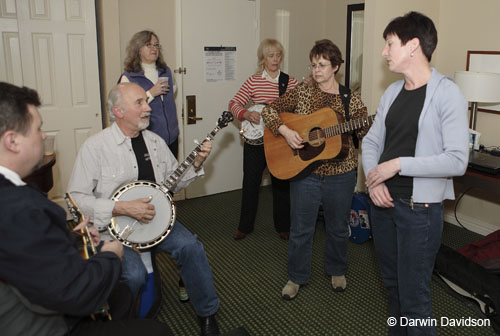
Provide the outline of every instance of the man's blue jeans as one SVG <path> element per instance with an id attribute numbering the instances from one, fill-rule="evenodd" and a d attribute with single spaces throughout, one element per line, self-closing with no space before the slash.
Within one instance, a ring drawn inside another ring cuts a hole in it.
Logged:
<path id="1" fill-rule="evenodd" d="M 382 276 L 388 295 L 390 317 L 396 318 L 398 325 L 389 329 L 389 335 L 436 335 L 436 327 L 409 327 L 399 326 L 402 317 L 409 319 L 420 319 L 424 320 L 432 318 L 432 312 L 430 290 L 430 283 L 436 255 L 440 246 L 443 223 L 443 208 L 442 203 L 413 203 L 413 210 L 409 200 L 398 199 L 394 201 L 395 208 L 381 208 L 372 205 L 372 228 L 376 252 Z"/>
<path id="2" fill-rule="evenodd" d="M 324 176 L 312 174 L 303 179 L 290 182 L 291 206 L 291 228 L 288 249 L 288 271 L 289 279 L 297 284 L 306 284 L 309 280 L 311 265 L 313 239 L 320 203 L 323 207 L 326 232 L 326 244 L 324 254 L 324 265 L 325 273 L 329 276 L 336 276 L 345 275 L 347 267 L 348 223 L 353 194 L 356 182 L 357 172 L 355 170 L 344 174 L 331 176 Z"/>
<path id="3" fill-rule="evenodd" d="M 211 269 L 208 263 L 203 244 L 179 222 L 176 221 L 172 230 L 168 236 L 158 245 L 154 247 L 158 251 L 162 251 L 168 253 L 176 262 L 195 311 L 198 316 L 206 317 L 215 314 L 219 306 L 219 301 L 214 287 Z M 122 272 L 121 281 L 127 284 L 136 298 L 139 293 L 146 282 L 147 272 L 140 256 L 130 248 L 125 247 L 122 262 Z"/>

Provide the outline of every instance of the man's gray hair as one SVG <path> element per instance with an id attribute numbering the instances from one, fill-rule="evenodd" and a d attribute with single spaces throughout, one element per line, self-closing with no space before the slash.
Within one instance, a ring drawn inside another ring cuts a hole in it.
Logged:
<path id="1" fill-rule="evenodd" d="M 112 110 L 114 106 L 121 106 L 122 95 L 121 88 L 121 84 L 116 84 L 110 91 L 108 95 L 107 104 L 109 120 L 113 122 L 116 118 Z"/>
<path id="2" fill-rule="evenodd" d="M 112 110 L 114 106 L 117 106 L 123 109 L 124 109 L 122 102 L 123 95 L 123 91 L 122 91 L 125 87 L 134 86 L 141 87 L 137 84 L 132 82 L 124 82 L 116 85 L 111 89 L 108 95 L 107 103 L 108 113 L 110 121 L 114 121 L 116 118 Z"/>

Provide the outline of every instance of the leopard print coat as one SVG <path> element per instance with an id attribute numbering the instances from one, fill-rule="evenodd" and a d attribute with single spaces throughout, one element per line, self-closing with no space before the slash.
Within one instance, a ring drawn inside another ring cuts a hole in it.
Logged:
<path id="1" fill-rule="evenodd" d="M 285 112 L 300 114 L 310 114 L 321 108 L 329 107 L 340 114 L 345 119 L 345 109 L 339 94 L 332 94 L 324 92 L 318 87 L 317 83 L 313 82 L 312 84 L 301 84 L 294 89 L 287 92 L 282 96 L 263 109 L 262 114 L 265 125 L 276 135 L 279 135 L 278 128 L 283 124 L 278 113 Z M 319 161 L 313 173 L 327 176 L 343 174 L 358 168 L 358 153 L 354 146 L 352 136 L 347 135 L 342 137 L 342 141 L 348 141 L 349 147 L 348 153 L 345 158 L 339 161 L 331 159 L 327 160 Z M 349 107 L 350 118 L 355 119 L 367 117 L 367 110 L 363 103 L 359 94 L 354 92 L 351 96 Z M 355 131 L 361 144 L 362 137 L 369 131 L 369 125 Z"/>

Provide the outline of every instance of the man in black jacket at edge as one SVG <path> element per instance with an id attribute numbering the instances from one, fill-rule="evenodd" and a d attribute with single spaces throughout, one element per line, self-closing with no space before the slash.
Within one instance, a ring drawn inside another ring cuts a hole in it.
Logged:
<path id="1" fill-rule="evenodd" d="M 121 311 L 128 311 L 128 305 L 132 305 L 131 295 L 127 287 L 116 287 L 120 275 L 123 246 L 117 241 L 105 242 L 98 253 L 86 261 L 82 258 L 74 244 L 75 237 L 67 230 L 65 211 L 47 198 L 37 189 L 24 183 L 22 179 L 35 170 L 43 156 L 43 141 L 46 136 L 42 129 L 42 120 L 37 108 L 40 104 L 37 92 L 25 87 L 21 88 L 0 81 L 0 328 L 2 335 L 135 335 L 173 335 L 168 326 L 153 320 L 126 319 L 106 321 L 92 320 L 89 316 L 99 310 L 106 301 L 110 302 L 112 316 L 114 307 Z M 98 242 L 98 233 L 94 231 L 93 236 Z M 88 218 L 80 226 L 88 224 Z"/>

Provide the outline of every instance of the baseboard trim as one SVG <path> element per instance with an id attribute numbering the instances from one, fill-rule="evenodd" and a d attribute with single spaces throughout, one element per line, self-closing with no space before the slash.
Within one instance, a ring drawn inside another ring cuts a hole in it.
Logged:
<path id="1" fill-rule="evenodd" d="M 458 213 L 457 216 L 460 222 L 465 227 L 470 230 L 474 232 L 485 236 L 491 233 L 500 229 L 500 227 L 468 216 L 463 214 Z M 449 212 L 444 214 L 444 221 L 461 227 L 459 223 L 456 220 L 453 212 Z"/>

